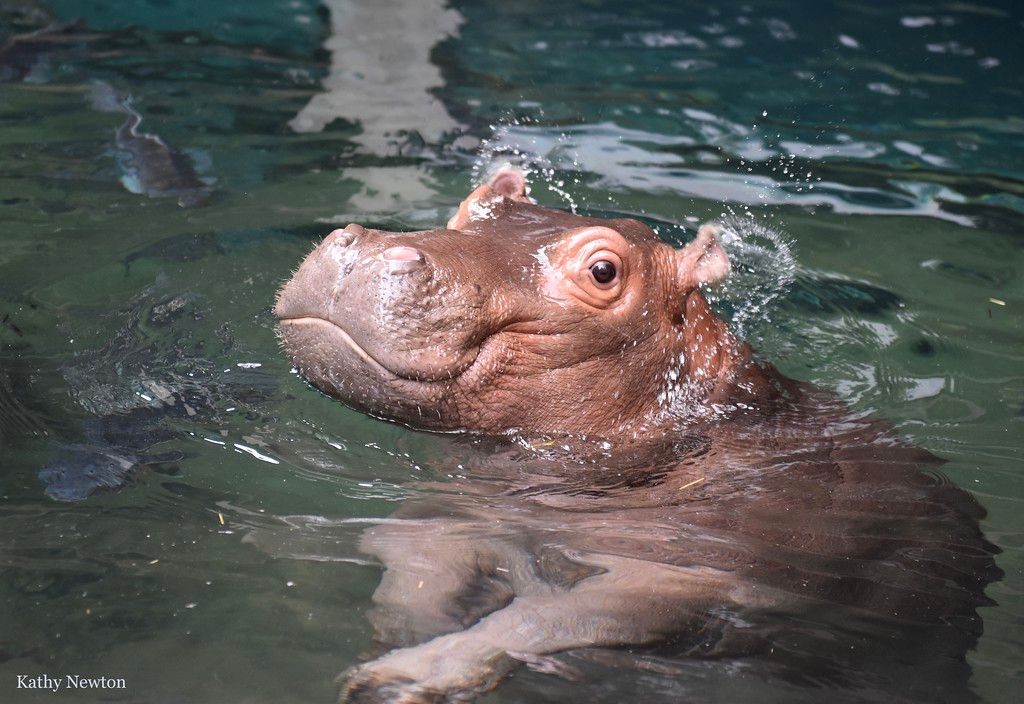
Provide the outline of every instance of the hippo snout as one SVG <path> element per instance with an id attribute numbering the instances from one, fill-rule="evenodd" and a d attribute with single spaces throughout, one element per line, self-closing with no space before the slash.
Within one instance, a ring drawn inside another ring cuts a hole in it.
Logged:
<path id="1" fill-rule="evenodd" d="M 332 231 L 306 259 L 281 292 L 275 311 L 278 318 L 319 317 L 344 327 L 348 324 L 360 325 L 359 319 L 382 307 L 402 308 L 407 300 L 409 304 L 421 298 L 426 292 L 423 288 L 433 276 L 427 257 L 421 249 L 388 233 L 368 230 L 354 223 L 343 228 Z M 392 277 L 415 273 L 420 276 Z"/>
<path id="2" fill-rule="evenodd" d="M 450 381 L 466 370 L 476 358 L 482 337 L 479 328 L 489 322 L 483 313 L 486 290 L 466 279 L 450 234 L 444 231 L 400 233 L 349 225 L 329 233 L 303 263 L 282 290 L 275 308 L 282 340 L 300 371 L 322 388 L 358 404 L 363 395 L 381 394 L 382 385 L 405 383 L 415 381 Z M 344 389 L 336 383 L 340 368 L 348 371 Z"/>

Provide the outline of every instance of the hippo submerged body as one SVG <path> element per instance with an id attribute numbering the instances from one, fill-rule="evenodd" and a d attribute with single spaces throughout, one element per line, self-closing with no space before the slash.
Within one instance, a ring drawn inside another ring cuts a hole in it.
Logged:
<path id="1" fill-rule="evenodd" d="M 392 234 L 351 225 L 328 236 L 283 288 L 276 308 L 285 349 L 312 384 L 359 410 L 424 429 L 473 431 L 479 438 L 515 432 L 522 442 L 489 445 L 457 461 L 466 478 L 404 505 L 394 518 L 365 532 L 361 547 L 386 565 L 371 616 L 384 655 L 347 673 L 342 698 L 351 701 L 438 701 L 488 690 L 520 662 L 557 672 L 553 654 L 593 647 L 641 648 L 683 659 L 757 660 L 763 675 L 787 681 L 786 701 L 817 699 L 824 683 L 855 701 L 962 701 L 970 698 L 965 655 L 982 630 L 976 607 L 987 604 L 983 588 L 1001 575 L 977 523 L 985 513 L 973 498 L 935 473 L 936 458 L 897 439 L 882 422 L 855 416 L 840 402 L 759 362 L 712 311 L 698 287 L 724 278 L 730 266 L 709 225 L 684 249 L 671 249 L 638 221 L 590 219 L 534 205 L 519 173 L 505 171 L 471 194 L 444 230 Z M 668 699 L 696 695 L 684 685 Z"/>

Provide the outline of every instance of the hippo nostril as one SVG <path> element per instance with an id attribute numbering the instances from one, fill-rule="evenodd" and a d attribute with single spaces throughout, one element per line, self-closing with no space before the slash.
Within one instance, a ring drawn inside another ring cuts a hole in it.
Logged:
<path id="1" fill-rule="evenodd" d="M 334 230 L 329 236 L 331 245 L 338 247 L 347 247 L 351 245 L 355 239 L 355 235 L 345 230 Z"/>
<path id="2" fill-rule="evenodd" d="M 423 262 L 423 256 L 417 249 L 407 246 L 396 246 L 385 250 L 382 254 L 382 258 L 387 261 L 410 261 Z"/>
<path id="3" fill-rule="evenodd" d="M 357 236 L 365 234 L 365 229 L 359 225 L 353 223 L 348 225 L 343 229 L 337 229 L 330 233 L 329 237 L 332 238 L 332 244 L 342 247 L 347 247 L 353 243 Z"/>
<path id="4" fill-rule="evenodd" d="M 387 266 L 388 273 L 396 274 L 413 271 L 423 265 L 424 261 L 424 256 L 420 251 L 412 247 L 406 246 L 395 246 L 388 249 L 381 253 L 381 258 Z"/>

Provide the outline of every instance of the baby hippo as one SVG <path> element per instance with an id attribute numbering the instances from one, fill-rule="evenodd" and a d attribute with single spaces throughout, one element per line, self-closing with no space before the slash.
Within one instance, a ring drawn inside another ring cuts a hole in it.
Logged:
<path id="1" fill-rule="evenodd" d="M 397 234 L 353 225 L 333 232 L 310 254 L 280 293 L 276 308 L 285 349 L 309 382 L 355 409 L 422 429 L 472 431 L 434 464 L 461 477 L 452 483 L 421 484 L 395 515 L 364 532 L 359 547 L 386 567 L 370 615 L 383 655 L 348 672 L 341 697 L 349 702 L 426 702 L 465 699 L 497 685 L 519 662 L 554 673 L 567 669 L 561 654 L 603 648 L 665 648 L 678 658 L 745 662 L 744 667 L 721 667 L 722 692 L 714 693 L 712 669 L 700 676 L 708 690 L 652 688 L 668 700 L 730 700 L 742 687 L 735 678 L 781 683 L 776 699 L 817 702 L 825 686 L 837 701 L 906 701 L 958 701 L 970 698 L 964 655 L 982 631 L 976 608 L 987 603 L 983 588 L 1000 575 L 978 523 L 984 512 L 974 499 L 934 472 L 935 457 L 898 439 L 884 423 L 851 413 L 841 401 L 783 376 L 732 335 L 700 291 L 726 277 L 730 264 L 709 224 L 685 248 L 671 248 L 638 220 L 582 217 L 531 203 L 522 174 L 505 170 L 469 195 L 444 229 Z M 601 651 L 623 663 L 633 655 Z"/>
<path id="2" fill-rule="evenodd" d="M 679 250 L 662 243 L 647 226 L 633 219 L 599 220 L 537 206 L 527 197 L 525 181 L 520 173 L 506 170 L 468 196 L 444 229 L 405 233 L 370 230 L 354 224 L 330 234 L 282 289 L 276 307 L 285 348 L 302 374 L 317 387 L 356 409 L 423 429 L 532 434 L 564 433 L 616 439 L 652 430 L 707 408 L 708 403 L 767 394 L 764 372 L 749 363 L 749 348 L 737 342 L 711 311 L 698 286 L 722 280 L 730 264 L 710 225 L 703 226 L 691 244 Z"/>

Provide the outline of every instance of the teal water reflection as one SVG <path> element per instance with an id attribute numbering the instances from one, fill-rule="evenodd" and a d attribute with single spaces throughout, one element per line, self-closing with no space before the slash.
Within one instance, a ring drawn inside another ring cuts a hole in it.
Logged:
<path id="1" fill-rule="evenodd" d="M 128 677 L 127 701 L 329 701 L 337 694 L 332 678 L 369 651 L 373 632 L 365 616 L 381 568 L 357 548 L 364 527 L 419 495 L 418 480 L 458 481 L 437 458 L 450 452 L 448 441 L 366 418 L 320 396 L 293 374 L 277 347 L 270 308 L 276 289 L 323 233 L 352 220 L 394 229 L 429 227 L 446 220 L 473 180 L 505 161 L 534 170 L 540 202 L 594 213 L 638 215 L 676 242 L 707 218 L 748 217 L 786 235 L 797 268 L 779 278 L 776 245 L 732 250 L 746 274 L 719 301 L 761 353 L 789 375 L 821 385 L 950 462 L 943 470 L 990 511 L 983 525 L 1007 576 L 986 591 L 998 605 L 981 609 L 986 631 L 972 653 L 970 689 L 984 702 L 1014 701 L 1021 684 L 1024 404 L 1021 308 L 1024 304 L 1024 54 L 1019 50 L 1024 16 L 1015 2 L 919 3 L 904 8 L 866 3 L 692 2 L 476 3 L 267 0 L 236 3 L 41 1 L 0 3 L 0 423 L 0 688 L 24 672 L 83 672 Z M 675 664 L 684 672 L 629 668 L 612 653 L 582 663 L 583 684 L 523 669 L 486 701 L 671 700 L 681 691 L 724 701 L 842 699 L 842 691 L 805 690 L 734 663 Z M 202 181 L 203 199 L 182 199 L 178 181 L 190 172 Z M 132 114 L 137 113 L 140 147 L 120 139 Z M 107 106 L 97 102 L 97 86 L 109 86 Z M 45 700 L 22 690 L 14 701 Z"/>

